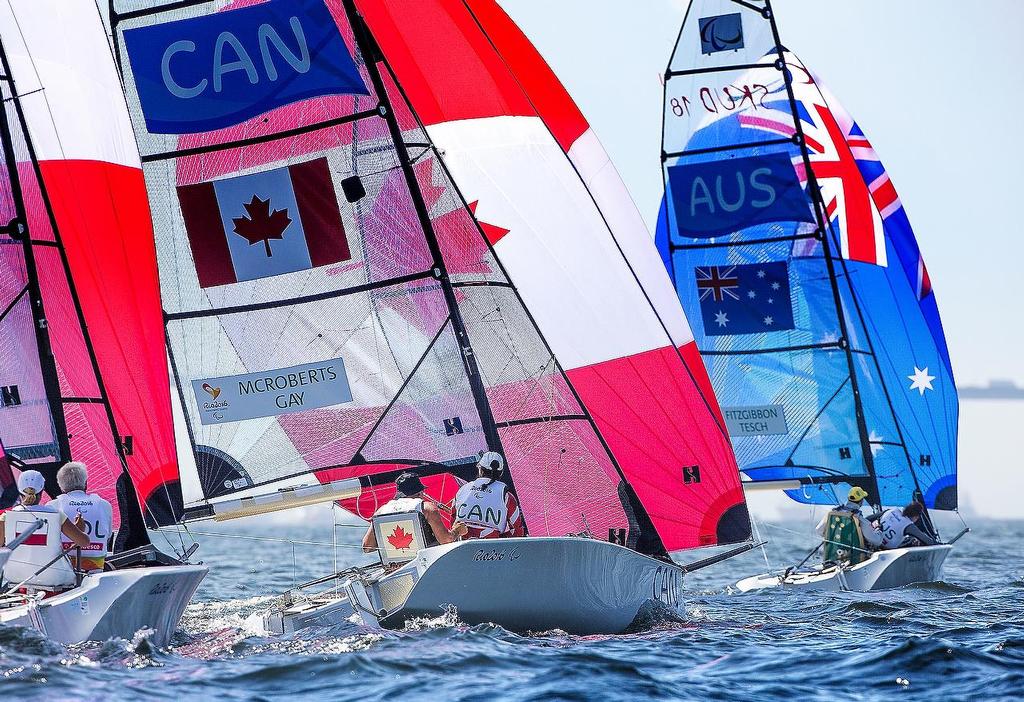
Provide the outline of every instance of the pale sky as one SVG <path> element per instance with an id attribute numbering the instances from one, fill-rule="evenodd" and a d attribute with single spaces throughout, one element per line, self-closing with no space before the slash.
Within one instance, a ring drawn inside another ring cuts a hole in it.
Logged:
<path id="1" fill-rule="evenodd" d="M 957 380 L 961 385 L 985 383 L 989 378 L 1009 378 L 1024 386 L 1024 332 L 1017 290 L 1024 245 L 1013 206 L 1024 199 L 1017 174 L 1024 155 L 1019 122 L 1024 110 L 1024 44 L 1018 35 L 1024 24 L 1024 0 L 1001 0 L 967 3 L 957 0 L 773 0 L 783 42 L 820 76 L 864 129 L 888 169 L 915 228 L 937 296 Z M 652 230 L 663 190 L 659 159 L 662 95 L 660 80 L 689 2 L 683 0 L 499 0 L 552 66 L 591 122 Z M 991 516 L 1024 518 L 1024 465 L 1014 440 L 1024 422 L 1023 402 L 971 402 L 962 404 L 959 449 L 961 507 L 966 511 Z M 751 502 L 756 514 L 770 518 L 795 502 L 760 497 Z"/>
<path id="2" fill-rule="evenodd" d="M 822 78 L 866 132 L 889 171 L 914 226 L 936 292 L 958 384 L 979 384 L 991 378 L 1011 378 L 1024 385 L 1022 314 L 1017 299 L 1024 242 L 1013 206 L 1023 200 L 1018 172 L 1024 154 L 1019 123 L 1024 110 L 1024 43 L 1019 39 L 1024 20 L 1022 0 L 855 0 L 774 0 L 782 41 Z M 554 68 L 596 130 L 652 230 L 663 188 L 659 159 L 662 92 L 660 80 L 684 15 L 688 0 L 498 0 Z"/>

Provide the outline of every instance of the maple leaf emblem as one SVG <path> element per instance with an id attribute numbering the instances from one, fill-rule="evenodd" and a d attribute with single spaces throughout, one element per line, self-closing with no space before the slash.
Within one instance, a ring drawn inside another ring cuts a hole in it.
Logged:
<path id="1" fill-rule="evenodd" d="M 283 233 L 292 221 L 286 209 L 270 211 L 270 199 L 263 200 L 254 194 L 249 203 L 243 205 L 249 217 L 233 218 L 234 232 L 245 238 L 252 245 L 260 242 L 264 244 L 267 256 L 271 258 L 272 254 L 269 242 L 272 239 L 283 239 Z"/>
<path id="2" fill-rule="evenodd" d="M 395 548 L 401 550 L 408 549 L 413 540 L 412 534 L 406 533 L 402 527 L 398 526 L 394 530 L 391 535 L 387 537 L 388 542 Z"/>

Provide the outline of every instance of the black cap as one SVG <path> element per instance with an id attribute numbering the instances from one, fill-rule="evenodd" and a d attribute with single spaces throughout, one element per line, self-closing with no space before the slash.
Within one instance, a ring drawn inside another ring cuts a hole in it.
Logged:
<path id="1" fill-rule="evenodd" d="M 395 485 L 398 492 L 402 495 L 407 497 L 412 496 L 424 491 L 426 488 L 418 476 L 415 473 L 407 472 L 400 475 L 395 481 Z"/>

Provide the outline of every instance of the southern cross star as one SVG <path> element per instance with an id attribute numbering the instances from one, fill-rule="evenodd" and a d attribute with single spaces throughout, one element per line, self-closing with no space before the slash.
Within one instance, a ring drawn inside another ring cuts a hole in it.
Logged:
<path id="1" fill-rule="evenodd" d="M 917 389 L 922 397 L 926 390 L 934 390 L 932 382 L 936 377 L 928 374 L 928 367 L 921 369 L 915 365 L 914 370 L 914 374 L 906 377 L 912 381 L 909 390 Z"/>

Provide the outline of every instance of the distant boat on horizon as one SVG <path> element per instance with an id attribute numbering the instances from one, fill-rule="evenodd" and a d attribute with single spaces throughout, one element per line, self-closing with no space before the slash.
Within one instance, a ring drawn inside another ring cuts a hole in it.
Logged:
<path id="1" fill-rule="evenodd" d="M 989 380 L 988 386 L 962 386 L 958 388 L 960 399 L 997 399 L 1024 400 L 1024 388 L 1017 386 L 1012 380 L 999 379 Z"/>

